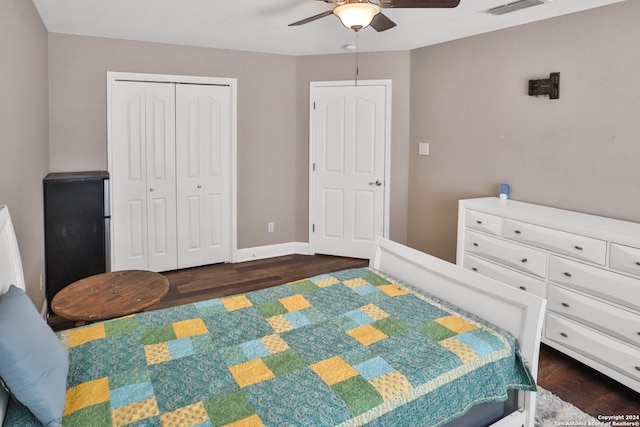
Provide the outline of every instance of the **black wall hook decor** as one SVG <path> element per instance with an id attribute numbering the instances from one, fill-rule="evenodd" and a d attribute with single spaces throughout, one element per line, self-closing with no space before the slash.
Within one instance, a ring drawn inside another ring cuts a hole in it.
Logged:
<path id="1" fill-rule="evenodd" d="M 560 75 L 559 71 L 554 73 L 551 73 L 549 79 L 529 80 L 529 96 L 535 96 L 548 95 L 550 99 L 559 99 L 559 83 Z"/>

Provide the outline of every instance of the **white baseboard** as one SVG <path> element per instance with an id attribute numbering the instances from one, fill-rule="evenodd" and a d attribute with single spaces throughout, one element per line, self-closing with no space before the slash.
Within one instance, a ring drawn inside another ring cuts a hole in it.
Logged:
<path id="1" fill-rule="evenodd" d="M 271 258 L 281 256 L 296 254 L 310 255 L 310 247 L 308 243 L 302 242 L 290 242 L 281 244 L 263 246 L 250 248 L 238 249 L 235 257 L 234 262 L 242 262 L 254 260 Z"/>

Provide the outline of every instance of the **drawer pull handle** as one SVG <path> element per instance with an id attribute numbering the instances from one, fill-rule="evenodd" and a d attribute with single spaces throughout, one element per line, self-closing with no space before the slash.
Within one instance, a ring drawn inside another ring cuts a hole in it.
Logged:
<path id="1" fill-rule="evenodd" d="M 479 247 L 479 244 L 474 242 L 473 245 L 475 247 Z"/>
<path id="2" fill-rule="evenodd" d="M 639 266 L 640 266 L 640 261 L 635 262 L 636 265 Z"/>
<path id="3" fill-rule="evenodd" d="M 519 288 L 524 291 L 525 291 L 528 289 L 524 286 L 520 286 Z"/>
<path id="4" fill-rule="evenodd" d="M 635 366 L 635 369 L 639 371 L 640 371 L 640 366 Z"/>
<path id="5" fill-rule="evenodd" d="M 475 273 L 476 272 L 479 270 L 475 267 L 472 267 L 472 269 Z"/>
<path id="6" fill-rule="evenodd" d="M 568 338 L 568 334 L 567 334 L 563 332 L 561 332 L 560 335 L 565 338 Z"/>
<path id="7" fill-rule="evenodd" d="M 523 258 L 521 261 L 523 263 L 525 263 L 529 260 L 527 258 Z"/>
<path id="8" fill-rule="evenodd" d="M 572 277 L 572 274 L 568 272 L 564 272 L 563 274 L 567 277 Z"/>
<path id="9" fill-rule="evenodd" d="M 481 220 L 477 220 L 476 223 L 481 225 L 483 222 Z"/>
<path id="10" fill-rule="evenodd" d="M 577 245 L 573 247 L 575 248 L 575 249 L 579 251 L 582 251 L 583 249 L 583 247 Z"/>
<path id="11" fill-rule="evenodd" d="M 564 302 L 560 304 L 563 305 L 561 306 L 568 308 L 570 307 L 570 304 Z"/>
<path id="12" fill-rule="evenodd" d="M 517 234 L 521 234 L 521 231 L 519 230 L 514 230 L 514 233 Z"/>

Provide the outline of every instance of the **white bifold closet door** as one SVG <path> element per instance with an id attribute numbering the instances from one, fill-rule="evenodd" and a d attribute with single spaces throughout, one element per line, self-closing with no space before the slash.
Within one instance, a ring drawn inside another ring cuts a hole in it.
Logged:
<path id="1" fill-rule="evenodd" d="M 229 88 L 225 86 L 178 84 L 176 90 L 176 129 L 177 141 L 176 162 L 178 171 L 177 182 L 177 203 L 178 267 L 183 268 L 226 261 L 229 261 L 230 233 L 230 164 L 230 105 L 231 101 Z"/>
<path id="2" fill-rule="evenodd" d="M 120 81 L 112 89 L 111 119 L 112 125 L 110 179 L 112 202 L 111 210 L 112 254 L 112 270 L 141 269 L 156 271 L 165 271 L 177 268 L 175 139 L 175 91 L 173 84 Z"/>
<path id="3" fill-rule="evenodd" d="M 229 261 L 231 256 L 231 92 L 229 86 L 194 84 L 117 81 L 112 85 L 110 157 L 112 215 L 112 270 L 135 269 L 165 271 L 213 263 Z"/>

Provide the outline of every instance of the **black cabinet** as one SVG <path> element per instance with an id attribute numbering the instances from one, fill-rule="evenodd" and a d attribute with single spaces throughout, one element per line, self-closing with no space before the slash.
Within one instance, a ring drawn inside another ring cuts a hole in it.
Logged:
<path id="1" fill-rule="evenodd" d="M 78 280 L 92 275 L 106 272 L 109 268 L 109 201 L 108 172 L 102 171 L 87 172 L 51 173 L 43 179 L 44 199 L 45 255 L 46 294 L 49 309 L 50 311 L 52 297 L 64 287 Z"/>

